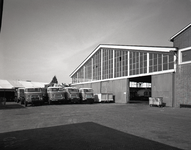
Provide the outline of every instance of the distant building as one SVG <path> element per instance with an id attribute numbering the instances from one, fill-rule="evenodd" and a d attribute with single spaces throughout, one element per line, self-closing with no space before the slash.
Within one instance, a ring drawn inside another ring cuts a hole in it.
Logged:
<path id="1" fill-rule="evenodd" d="M 113 93 L 115 96 L 115 102 L 120 103 L 127 103 L 131 101 L 131 82 L 140 83 L 148 83 L 148 85 L 151 85 L 151 97 L 163 97 L 163 101 L 167 104 L 165 106 L 178 107 L 182 104 L 191 104 L 191 92 L 190 94 L 191 86 L 191 72 L 190 74 L 191 66 L 191 24 L 176 34 L 169 40 L 173 42 L 173 47 L 169 47 L 143 46 L 119 45 L 100 45 L 69 75 L 72 79 L 72 86 L 81 87 L 89 87 L 93 88 L 95 93 Z"/>

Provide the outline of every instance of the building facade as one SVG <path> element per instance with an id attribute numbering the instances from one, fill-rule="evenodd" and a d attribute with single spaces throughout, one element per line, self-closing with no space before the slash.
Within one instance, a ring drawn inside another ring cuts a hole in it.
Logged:
<path id="1" fill-rule="evenodd" d="M 182 104 L 187 105 L 191 105 L 191 64 L 191 24 L 190 24 L 184 28 L 176 34 L 170 39 L 173 44 L 173 46 L 177 48 L 177 56 L 178 60 L 177 65 L 175 76 L 175 83 L 174 81 L 175 87 L 175 98 L 176 106 L 180 106 Z"/>
<path id="2" fill-rule="evenodd" d="M 170 40 L 174 43 L 173 47 L 165 47 L 143 46 L 117 45 L 100 45 L 69 75 L 72 79 L 72 86 L 81 87 L 89 87 L 93 88 L 95 93 L 113 93 L 115 96 L 115 102 L 122 103 L 126 103 L 130 102 L 130 82 L 145 83 L 151 83 L 151 89 L 152 97 L 162 97 L 167 106 L 175 107 L 180 105 L 182 103 L 188 104 L 191 103 L 189 99 L 190 96 L 189 89 L 191 89 L 190 83 L 191 57 L 191 28 L 189 24 L 188 26 L 173 36 Z"/>

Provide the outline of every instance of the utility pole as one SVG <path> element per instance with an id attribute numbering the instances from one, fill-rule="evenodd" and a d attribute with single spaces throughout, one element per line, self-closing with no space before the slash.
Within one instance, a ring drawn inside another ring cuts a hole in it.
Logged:
<path id="1" fill-rule="evenodd" d="M 2 22 L 3 10 L 3 6 L 4 0 L 0 0 L 0 33 L 1 31 Z"/>

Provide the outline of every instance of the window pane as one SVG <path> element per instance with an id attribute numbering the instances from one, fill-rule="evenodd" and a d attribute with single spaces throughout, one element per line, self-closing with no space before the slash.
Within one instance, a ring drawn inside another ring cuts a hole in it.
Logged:
<path id="1" fill-rule="evenodd" d="M 163 70 L 167 70 L 168 68 L 168 64 L 167 59 L 168 61 L 168 55 L 164 54 L 163 57 Z"/>
<path id="2" fill-rule="evenodd" d="M 149 72 L 153 72 L 153 61 L 154 57 L 153 59 L 153 54 L 149 53 Z"/>
<path id="3" fill-rule="evenodd" d="M 133 52 L 130 52 L 130 75 L 134 74 L 133 73 L 133 70 L 132 72 L 133 68 Z"/>
<path id="4" fill-rule="evenodd" d="M 157 54 L 154 54 L 154 72 L 158 71 L 157 70 L 157 64 L 158 66 L 157 61 Z"/>
<path id="5" fill-rule="evenodd" d="M 162 54 L 158 54 L 158 71 L 162 71 Z"/>
<path id="6" fill-rule="evenodd" d="M 169 69 L 174 69 L 174 56 L 173 55 L 169 55 Z"/>
<path id="7" fill-rule="evenodd" d="M 140 74 L 144 73 L 143 72 L 143 64 L 144 66 L 143 58 L 143 54 L 144 53 L 140 52 Z"/>
<path id="8" fill-rule="evenodd" d="M 144 53 L 144 73 L 147 73 L 147 53 Z"/>
<path id="9" fill-rule="evenodd" d="M 182 62 L 191 61 L 191 50 L 185 50 L 187 51 L 182 51 Z"/>
<path id="10" fill-rule="evenodd" d="M 136 52 L 136 74 L 139 74 L 139 52 Z"/>

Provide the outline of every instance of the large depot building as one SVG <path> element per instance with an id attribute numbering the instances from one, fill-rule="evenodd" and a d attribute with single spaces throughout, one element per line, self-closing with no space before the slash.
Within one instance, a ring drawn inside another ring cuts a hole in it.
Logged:
<path id="1" fill-rule="evenodd" d="M 182 104 L 191 105 L 191 36 L 191 24 L 190 24 L 184 28 L 172 37 L 171 37 L 170 41 L 173 42 L 173 47 L 140 46 L 118 45 L 100 45 L 95 48 L 90 55 L 69 75 L 72 79 L 72 86 L 81 87 L 89 87 L 93 88 L 95 93 L 113 93 L 115 96 L 115 103 L 126 103 L 130 102 L 130 82 L 143 83 L 151 83 L 151 97 L 163 97 L 163 102 L 167 104 L 165 106 L 178 107 Z"/>

